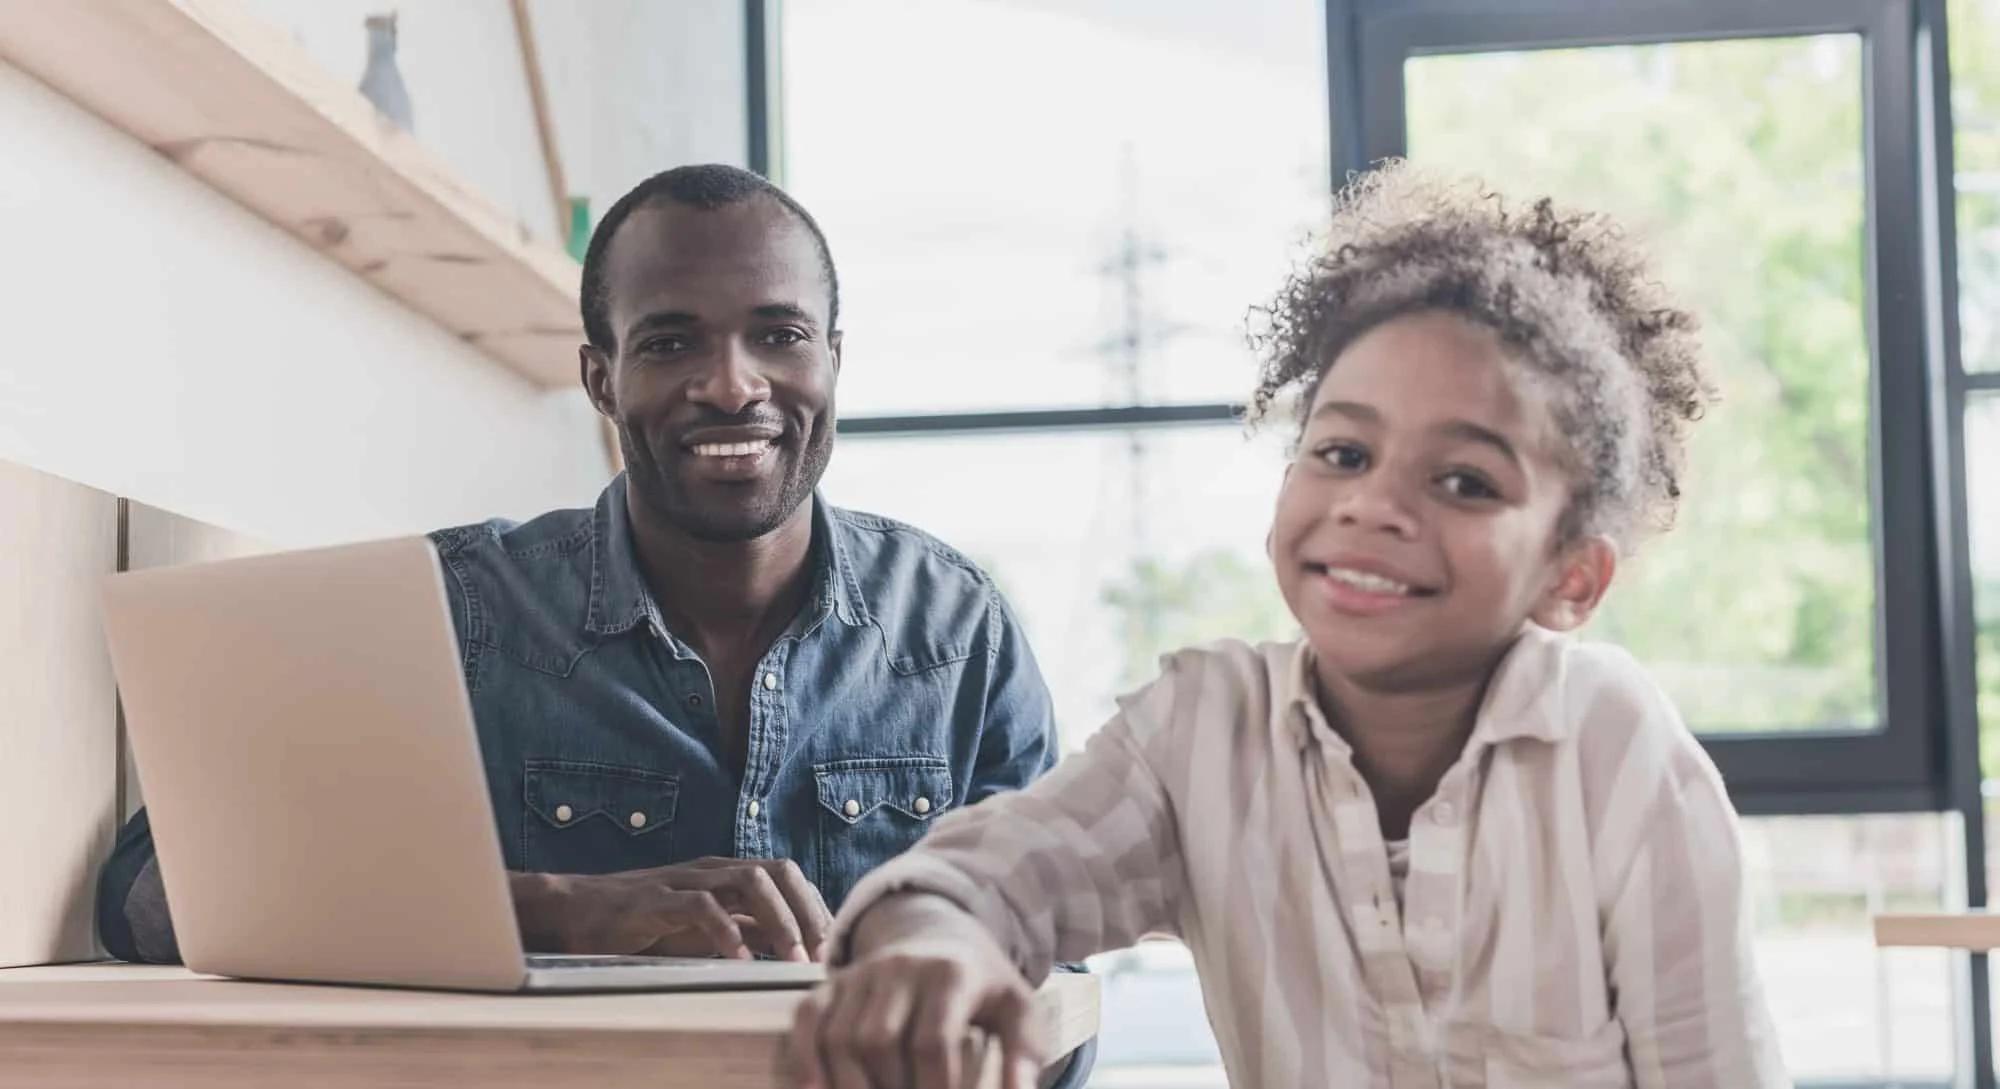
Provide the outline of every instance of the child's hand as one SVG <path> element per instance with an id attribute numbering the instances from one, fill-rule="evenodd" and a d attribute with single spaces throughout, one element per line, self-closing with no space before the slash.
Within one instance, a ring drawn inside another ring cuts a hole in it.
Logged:
<path id="1" fill-rule="evenodd" d="M 943 1089 L 976 1083 L 980 1053 L 971 1047 L 973 1028 L 983 1029 L 999 1048 L 1005 1089 L 1032 1089 L 1045 1060 L 1032 1022 L 1032 989 L 990 936 L 954 905 L 927 897 L 888 900 L 869 910 L 854 934 L 852 961 L 800 1004 L 790 1042 L 791 1069 L 802 1085 L 825 1089 Z"/>

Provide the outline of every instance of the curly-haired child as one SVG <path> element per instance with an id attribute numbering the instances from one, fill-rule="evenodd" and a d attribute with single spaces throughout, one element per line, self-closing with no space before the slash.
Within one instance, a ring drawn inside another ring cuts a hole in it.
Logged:
<path id="1" fill-rule="evenodd" d="M 1620 557 L 1673 519 L 1686 432 L 1709 400 L 1691 315 L 1667 299 L 1638 252 L 1607 220 L 1538 201 L 1515 207 L 1474 183 L 1388 163 L 1341 193 L 1324 247 L 1264 311 L 1259 416 L 1296 395 L 1298 438 L 1268 538 L 1276 579 L 1305 636 L 1295 643 L 1223 643 L 1173 654 L 1082 751 L 1032 787 L 955 814 L 856 888 L 835 926 L 833 978 L 802 1005 L 792 1044 L 802 1080 L 831 1087 L 955 1085 L 969 1026 L 991 1030 L 1008 1052 L 1014 1082 L 1031 1085 L 1038 1043 L 1027 1029 L 1030 990 L 1053 965 L 1168 933 L 1191 947 L 1231 1084 L 1254 1087 L 1766 1089 L 1787 1084 L 1753 959 L 1736 818 L 1716 770 L 1649 675 L 1622 650 L 1571 638 L 1604 598 Z"/>

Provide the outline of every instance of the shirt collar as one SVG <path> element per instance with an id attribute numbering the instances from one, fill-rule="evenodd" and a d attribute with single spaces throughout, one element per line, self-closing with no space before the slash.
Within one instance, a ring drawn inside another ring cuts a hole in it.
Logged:
<path id="1" fill-rule="evenodd" d="M 640 564 L 633 539 L 624 472 L 619 474 L 602 492 L 593 511 L 589 606 L 585 630 L 596 635 L 618 635 L 659 616 Z M 817 628 L 829 616 L 837 616 L 853 626 L 867 622 L 848 549 L 831 514 L 832 509 L 816 491 L 813 502 L 813 545 L 808 562 L 814 567 L 813 591 L 791 631 L 802 636 Z"/>
<path id="2" fill-rule="evenodd" d="M 1568 716 L 1561 713 L 1564 664 L 1564 637 L 1529 623 L 1500 663 L 1480 705 L 1468 747 L 1487 747 L 1518 739 L 1530 739 L 1550 743 L 1565 741 L 1573 731 Z M 1288 720 L 1296 743 L 1301 749 L 1317 741 L 1346 751 L 1349 745 L 1330 727 L 1317 700 L 1311 645 L 1301 638 L 1287 666 L 1284 697 Z"/>

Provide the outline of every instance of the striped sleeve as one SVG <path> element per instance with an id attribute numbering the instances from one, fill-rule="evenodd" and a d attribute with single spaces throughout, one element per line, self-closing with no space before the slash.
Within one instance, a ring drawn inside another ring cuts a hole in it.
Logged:
<path id="1" fill-rule="evenodd" d="M 1635 1084 L 1640 1089 L 1771 1089 L 1792 1084 L 1786 1075 L 1756 969 L 1738 821 L 1715 766 L 1664 700 L 1644 713 L 1666 718 L 1642 728 L 1626 755 L 1622 783 L 1647 782 L 1651 788 L 1611 799 L 1617 825 L 1636 830 L 1605 907 L 1605 953 L 1617 1018 L 1624 1030 Z"/>
<path id="2" fill-rule="evenodd" d="M 1168 726 L 1175 677 L 1171 673 L 1120 703 L 1120 711 L 1076 754 L 1024 789 L 999 795 L 946 817 L 917 846 L 868 875 L 855 888 L 836 919 L 831 948 L 844 950 L 853 924 L 868 907 L 888 895 L 913 891 L 940 895 L 962 906 L 992 934 L 1027 978 L 1038 985 L 1057 961 L 1069 962 L 1128 945 L 1151 933 L 1174 933 L 1172 909 L 1182 877 L 1172 802 L 1147 755 L 1148 744 Z"/>

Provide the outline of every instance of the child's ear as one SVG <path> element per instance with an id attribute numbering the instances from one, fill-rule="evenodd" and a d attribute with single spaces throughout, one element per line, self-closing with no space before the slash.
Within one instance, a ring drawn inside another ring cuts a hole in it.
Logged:
<path id="1" fill-rule="evenodd" d="M 1556 561 L 1559 565 L 1558 576 L 1530 615 L 1535 623 L 1548 630 L 1562 632 L 1574 631 L 1588 622 L 1612 582 L 1617 566 L 1617 549 L 1609 538 L 1599 535 L 1583 538 L 1564 549 Z"/>

